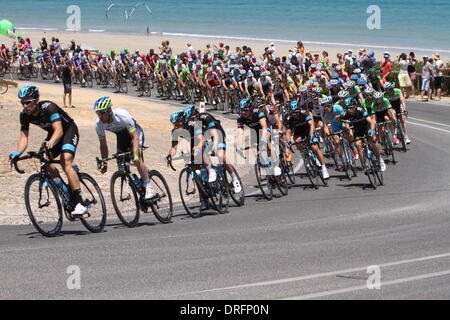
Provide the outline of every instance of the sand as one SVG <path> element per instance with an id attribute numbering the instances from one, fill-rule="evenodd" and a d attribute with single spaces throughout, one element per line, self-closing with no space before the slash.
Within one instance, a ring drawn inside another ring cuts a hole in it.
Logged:
<path id="1" fill-rule="evenodd" d="M 114 50 L 121 50 L 124 48 L 146 52 L 151 48 L 157 50 L 163 40 L 169 40 L 174 53 L 179 53 L 188 49 L 186 43 L 190 42 L 193 46 L 195 50 L 202 49 L 206 49 L 206 44 L 217 45 L 221 40 L 233 50 L 238 46 L 241 47 L 244 45 L 250 46 L 259 58 L 269 44 L 257 41 L 244 41 L 224 39 L 225 40 L 215 39 L 189 38 L 172 36 L 128 34 L 110 33 L 70 32 L 58 32 L 30 31 L 26 30 L 26 36 L 31 39 L 33 47 L 38 47 L 40 39 L 45 36 L 49 42 L 52 36 L 58 37 L 63 47 L 69 46 L 71 40 L 75 40 L 77 44 L 82 44 L 87 47 L 97 49 L 104 53 Z M 313 46 L 305 45 L 305 52 L 320 53 L 321 58 L 324 50 L 328 51 L 331 62 L 335 62 L 337 53 L 344 53 L 349 49 L 353 49 L 353 54 L 357 55 L 358 51 L 361 47 L 353 47 L 343 48 L 335 47 Z M 289 50 L 294 48 L 295 44 L 276 44 L 277 56 L 289 55 Z M 383 56 L 384 50 L 374 49 L 377 60 L 381 61 Z M 393 61 L 401 52 L 393 50 L 389 52 Z M 447 61 L 450 57 L 443 57 L 441 58 Z M 431 56 L 435 52 L 431 52 L 427 55 Z M 409 49 L 404 51 L 409 54 Z M 369 47 L 364 49 L 370 50 Z"/>

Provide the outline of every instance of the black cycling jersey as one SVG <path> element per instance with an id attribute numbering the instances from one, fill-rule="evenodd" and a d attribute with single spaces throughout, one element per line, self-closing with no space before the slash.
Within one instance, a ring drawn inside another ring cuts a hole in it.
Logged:
<path id="1" fill-rule="evenodd" d="M 261 119 L 266 119 L 267 121 L 267 116 L 264 110 L 264 109 L 257 107 L 250 109 L 251 114 L 249 118 L 241 116 L 237 119 L 237 122 L 238 128 L 244 128 L 244 126 L 247 126 L 252 129 L 258 129 L 256 130 L 262 129 L 260 122 Z"/>
<path id="2" fill-rule="evenodd" d="M 308 121 L 311 120 L 308 110 L 304 109 L 300 109 L 299 117 L 296 118 L 289 114 L 284 118 L 283 122 L 286 129 L 292 130 L 294 132 L 294 136 L 297 137 L 306 137 L 309 133 L 310 128 L 309 125 Z"/>
<path id="3" fill-rule="evenodd" d="M 65 133 L 69 127 L 74 124 L 74 120 L 64 111 L 54 103 L 50 101 L 41 101 L 38 103 L 39 113 L 37 116 L 29 115 L 22 111 L 20 114 L 21 131 L 29 131 L 29 124 L 31 123 L 38 126 L 51 134 L 53 134 L 52 122 L 61 121 L 63 130 Z"/>

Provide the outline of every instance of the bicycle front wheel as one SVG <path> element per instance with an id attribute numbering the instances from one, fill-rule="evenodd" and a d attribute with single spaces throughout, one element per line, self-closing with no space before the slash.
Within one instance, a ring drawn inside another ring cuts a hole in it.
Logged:
<path id="1" fill-rule="evenodd" d="M 179 176 L 179 191 L 183 206 L 189 215 L 194 218 L 198 217 L 201 213 L 201 199 L 202 195 L 195 178 L 195 173 L 187 168 L 183 168 Z"/>
<path id="2" fill-rule="evenodd" d="M 241 179 L 236 169 L 236 168 L 233 167 L 233 172 L 236 176 L 241 186 L 241 190 L 238 194 L 234 191 L 234 187 L 232 183 L 233 180 L 232 177 L 226 169 L 225 171 L 227 175 L 227 180 L 229 183 L 229 189 L 230 195 L 232 199 L 236 204 L 238 206 L 243 206 L 245 202 L 245 194 L 244 187 L 242 183 Z"/>
<path id="3" fill-rule="evenodd" d="M 128 227 L 134 227 L 138 224 L 140 215 L 139 197 L 137 192 L 136 187 L 127 174 L 121 171 L 117 171 L 112 175 L 110 189 L 112 203 L 118 217 L 122 223 Z"/>
<path id="4" fill-rule="evenodd" d="M 263 197 L 267 199 L 268 200 L 272 200 L 273 196 L 273 187 L 270 178 L 269 174 L 266 169 L 267 168 L 262 168 L 260 163 L 259 159 L 255 165 L 255 172 L 258 184 L 262 193 Z"/>
<path id="5" fill-rule="evenodd" d="M 223 214 L 228 212 L 230 194 L 229 193 L 229 185 L 226 179 L 226 175 L 222 175 L 218 174 L 216 182 L 208 183 L 210 190 L 211 198 L 210 198 L 214 208 L 220 213 Z"/>
<path id="6" fill-rule="evenodd" d="M 25 185 L 25 193 L 24 195 L 26 208 L 30 219 L 35 228 L 43 235 L 47 237 L 52 237 L 56 236 L 61 232 L 63 217 L 62 213 L 63 211 L 60 200 L 56 191 L 48 182 L 46 179 L 41 178 L 39 174 L 35 174 L 29 177 Z"/>
<path id="7" fill-rule="evenodd" d="M 81 173 L 79 174 L 81 189 L 81 195 L 84 202 L 88 209 L 89 216 L 81 218 L 82 224 L 90 231 L 94 233 L 102 232 L 106 223 L 107 211 L 105 200 L 100 188 L 95 180 L 89 175 L 85 173 Z"/>
<path id="8" fill-rule="evenodd" d="M 173 211 L 173 204 L 171 195 L 170 190 L 166 181 L 163 176 L 159 172 L 155 170 L 151 170 L 149 173 L 149 177 L 151 184 L 157 195 L 155 200 L 151 206 L 153 212 L 156 217 L 161 223 L 165 224 L 171 222 Z"/>

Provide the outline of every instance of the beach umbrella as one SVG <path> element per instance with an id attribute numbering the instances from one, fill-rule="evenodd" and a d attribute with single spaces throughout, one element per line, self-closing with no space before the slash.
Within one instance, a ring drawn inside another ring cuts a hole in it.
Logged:
<path id="1" fill-rule="evenodd" d="M 0 20 L 0 34 L 10 38 L 13 38 L 24 35 L 23 34 L 23 33 L 17 35 L 15 34 L 15 30 L 13 24 L 8 20 L 2 19 L 4 20 Z"/>

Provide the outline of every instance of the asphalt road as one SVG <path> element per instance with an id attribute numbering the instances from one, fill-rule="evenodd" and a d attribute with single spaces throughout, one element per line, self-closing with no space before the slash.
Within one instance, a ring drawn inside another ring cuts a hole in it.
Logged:
<path id="1" fill-rule="evenodd" d="M 385 186 L 373 190 L 367 187 L 368 179 L 361 173 L 349 183 L 340 173 L 332 170 L 328 188 L 310 189 L 306 179 L 298 177 L 298 185 L 291 187 L 288 196 L 267 201 L 260 198 L 251 180 L 246 180 L 247 200 L 243 208 L 231 207 L 229 213 L 222 215 L 211 213 L 197 219 L 191 219 L 181 211 L 177 212 L 171 224 L 162 226 L 153 216 L 143 215 L 142 225 L 130 230 L 117 222 L 111 211 L 105 232 L 98 234 L 87 233 L 79 222 L 65 222 L 62 236 L 50 239 L 40 236 L 32 226 L 0 226 L 0 299 L 266 299 L 450 299 L 450 237 L 449 192 L 450 164 L 447 160 L 450 152 L 450 106 L 409 102 L 411 143 L 407 153 L 398 152 L 398 165 L 389 164 L 385 176 Z M 68 289 L 68 266 L 77 266 L 80 271 L 80 289 Z M 380 270 L 381 288 L 369 290 L 367 285 L 376 273 L 372 270 Z M 375 265 L 380 269 L 366 269 Z"/>

